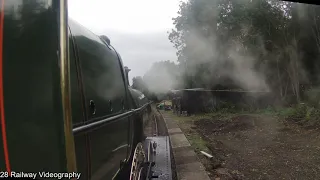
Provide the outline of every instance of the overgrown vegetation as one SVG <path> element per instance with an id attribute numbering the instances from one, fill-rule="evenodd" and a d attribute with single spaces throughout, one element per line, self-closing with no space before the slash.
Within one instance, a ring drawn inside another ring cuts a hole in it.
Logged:
<path id="1" fill-rule="evenodd" d="M 233 115 L 248 114 L 260 114 L 264 115 L 275 116 L 291 122 L 306 126 L 313 126 L 317 127 L 320 126 L 320 109 L 317 107 L 311 105 L 312 103 L 303 103 L 295 104 L 289 107 L 285 107 L 281 106 L 281 107 L 270 106 L 266 108 L 261 109 L 251 108 L 252 107 L 246 108 L 239 108 L 235 107 L 235 105 L 231 103 L 223 103 L 223 104 L 220 109 L 216 109 L 211 113 L 207 113 L 203 115 L 199 115 L 195 116 L 198 118 L 202 118 L 210 116 L 220 116 L 219 119 L 223 119 L 223 117 L 229 117 Z"/>

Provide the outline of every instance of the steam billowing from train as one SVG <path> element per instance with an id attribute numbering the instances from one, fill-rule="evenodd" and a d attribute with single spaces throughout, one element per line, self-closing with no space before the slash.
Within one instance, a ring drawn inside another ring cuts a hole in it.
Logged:
<path id="1" fill-rule="evenodd" d="M 184 88 L 212 88 L 216 85 L 224 85 L 230 82 L 238 88 L 249 91 L 269 91 L 278 87 L 277 82 L 269 82 L 273 80 L 269 76 L 276 76 L 277 71 L 277 67 L 271 67 L 269 62 L 286 61 L 291 61 L 285 65 L 288 66 L 293 65 L 292 69 L 286 67 L 279 71 L 288 71 L 287 75 L 290 80 L 294 87 L 294 81 L 306 81 L 305 72 L 303 68 L 299 63 L 301 57 L 298 52 L 296 39 L 289 39 L 286 47 L 276 47 L 278 51 L 270 51 L 266 45 L 267 39 L 257 31 L 250 22 L 238 24 L 240 27 L 236 29 L 238 35 L 233 38 L 225 38 L 225 40 L 217 35 L 214 31 L 208 31 L 204 33 L 203 29 L 187 24 L 188 30 L 183 33 L 183 40 L 182 45 L 184 43 L 183 56 L 173 69 L 171 65 L 165 66 L 155 65 L 145 74 L 144 79 L 150 90 L 159 93 L 163 93 L 171 89 Z M 214 17 L 219 17 L 221 9 L 212 10 L 211 7 L 216 6 L 212 4 L 202 11 L 207 15 L 199 15 L 197 21 L 205 21 L 209 18 L 207 16 L 209 14 Z M 248 48 L 248 46 L 244 46 L 244 40 L 250 36 L 254 36 L 254 48 Z M 242 0 L 243 3 L 254 3 L 254 1 Z M 300 8 L 299 12 L 302 19 L 304 11 Z M 279 84 L 284 84 L 286 80 L 280 80 Z M 216 23 L 218 30 L 219 28 L 219 23 Z M 210 13 L 205 13 L 205 11 L 210 11 Z"/>
<path id="2" fill-rule="evenodd" d="M 186 39 L 189 43 L 187 53 L 188 57 L 194 57 L 190 60 L 188 60 L 186 64 L 180 63 L 179 66 L 176 62 L 175 67 L 162 65 L 156 64 L 145 74 L 144 78 L 145 82 L 150 90 L 157 93 L 164 93 L 171 89 L 181 88 L 185 88 L 186 84 L 185 83 L 186 77 L 196 77 L 203 80 L 202 84 L 193 84 L 194 88 L 211 88 L 209 87 L 203 87 L 203 84 L 214 86 L 216 84 L 223 84 L 225 79 L 230 79 L 240 87 L 241 89 L 252 90 L 268 91 L 269 88 L 265 80 L 264 74 L 255 70 L 254 65 L 255 67 L 256 57 L 247 52 L 245 56 L 239 51 L 243 51 L 243 47 L 241 47 L 241 43 L 236 41 L 232 42 L 229 46 L 222 49 L 219 46 L 220 43 L 216 40 L 215 34 L 213 34 L 208 38 L 202 35 L 196 29 L 190 31 Z M 201 72 L 201 66 L 205 69 L 210 71 Z M 261 51 L 265 51 L 263 46 L 261 43 Z M 228 52 L 223 55 L 219 52 Z M 162 62 L 163 65 L 166 62 Z"/>

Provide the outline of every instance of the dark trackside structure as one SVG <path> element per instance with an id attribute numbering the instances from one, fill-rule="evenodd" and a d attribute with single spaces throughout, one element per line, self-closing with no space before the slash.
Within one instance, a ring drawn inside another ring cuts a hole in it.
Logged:
<path id="1" fill-rule="evenodd" d="M 206 112 L 206 107 L 210 107 L 215 105 L 211 104 L 207 104 L 209 103 L 213 103 L 217 102 L 212 98 L 211 92 L 206 91 L 202 88 L 195 88 L 193 89 L 189 89 L 173 90 L 169 91 L 168 95 L 169 97 L 172 101 L 173 111 L 179 115 L 180 115 L 185 112 L 187 116 L 188 115 L 202 112 Z"/>
<path id="2" fill-rule="evenodd" d="M 172 101 L 173 111 L 179 115 L 183 114 L 188 115 L 194 114 L 214 111 L 220 108 L 224 108 L 228 104 L 233 104 L 237 108 L 248 108 L 252 107 L 257 108 L 261 108 L 266 107 L 270 105 L 274 102 L 274 98 L 271 92 L 265 91 L 254 91 L 232 90 L 213 90 L 201 88 L 195 88 L 193 89 L 188 89 L 172 90 L 168 92 L 168 96 Z M 225 108 L 230 108 L 229 106 Z"/>
<path id="3" fill-rule="evenodd" d="M 99 37 L 76 22 L 68 18 L 67 0 L 0 0 L 0 114 L 1 131 L 0 154 L 0 172 L 18 172 L 80 172 L 82 180 L 129 179 L 135 180 L 146 179 L 152 179 L 153 172 L 151 166 L 154 162 L 150 158 L 152 138 L 145 142 L 142 125 L 143 121 L 147 121 L 150 114 L 150 102 L 145 97 L 138 101 L 134 101 L 134 95 L 129 88 L 125 70 L 120 56 L 112 46 L 108 37 L 104 36 Z M 43 179 L 38 176 L 36 179 Z"/>

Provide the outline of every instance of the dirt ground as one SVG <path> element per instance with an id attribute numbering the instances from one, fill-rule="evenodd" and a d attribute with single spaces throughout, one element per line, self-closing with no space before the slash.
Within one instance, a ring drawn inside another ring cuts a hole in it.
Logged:
<path id="1" fill-rule="evenodd" d="M 210 117 L 202 118 L 193 122 L 192 129 L 199 134 L 206 143 L 208 150 L 213 156 L 212 160 L 207 160 L 204 164 L 212 179 L 217 180 L 226 180 L 243 179 L 247 180 L 270 179 L 272 180 L 285 179 L 311 180 L 320 179 L 320 131 L 316 129 L 305 129 L 299 126 L 275 117 L 264 115 L 250 115 L 236 115 L 227 117 L 225 116 L 214 115 Z M 205 158 L 201 157 L 202 161 Z"/>

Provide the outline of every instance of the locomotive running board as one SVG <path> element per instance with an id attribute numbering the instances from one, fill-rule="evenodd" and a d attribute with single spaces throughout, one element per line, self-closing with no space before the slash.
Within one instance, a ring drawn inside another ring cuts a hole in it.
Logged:
<path id="1" fill-rule="evenodd" d="M 170 152 L 171 150 L 170 145 L 170 141 L 168 136 L 157 136 L 153 137 L 147 137 L 144 143 L 145 151 L 148 152 L 148 148 L 151 156 L 147 153 L 150 161 L 154 162 L 154 165 L 151 170 L 151 178 L 149 179 L 156 180 L 172 180 L 171 160 L 171 156 Z M 152 146 L 150 150 L 148 147 Z"/>

